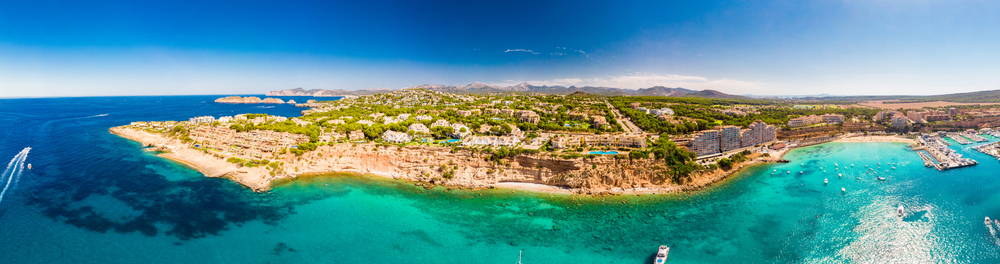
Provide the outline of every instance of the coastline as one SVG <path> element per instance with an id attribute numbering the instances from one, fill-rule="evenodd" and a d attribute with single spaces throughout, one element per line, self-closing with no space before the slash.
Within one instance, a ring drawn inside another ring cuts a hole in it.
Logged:
<path id="1" fill-rule="evenodd" d="M 487 161 L 481 154 L 468 150 L 455 151 L 444 147 L 415 147 L 379 146 L 375 144 L 338 144 L 322 146 L 301 156 L 285 155 L 274 160 L 286 163 L 280 168 L 284 173 L 271 176 L 271 171 L 260 167 L 241 167 L 207 151 L 193 148 L 179 140 L 130 128 L 116 127 L 108 130 L 114 134 L 166 152 L 156 155 L 191 167 L 208 177 L 228 178 L 257 192 L 270 191 L 272 181 L 325 173 L 350 173 L 410 181 L 415 183 L 460 188 L 496 188 L 554 194 L 588 194 L 592 195 L 653 194 L 679 193 L 710 188 L 751 166 L 779 162 L 795 146 L 772 152 L 770 157 L 760 157 L 735 165 L 731 170 L 695 171 L 682 185 L 657 179 L 664 167 L 652 159 L 629 160 L 603 156 L 587 159 L 581 158 L 566 160 L 539 154 L 519 156 L 503 166 Z M 912 139 L 890 136 L 866 136 L 862 137 L 844 137 L 828 142 L 892 142 L 913 143 Z M 440 169 L 443 163 L 454 167 L 452 178 L 444 179 Z"/>
<path id="2" fill-rule="evenodd" d="M 189 148 L 188 145 L 179 140 L 138 130 L 118 127 L 109 128 L 110 133 L 141 143 L 145 146 L 151 146 L 157 151 L 164 151 L 156 156 L 169 159 L 195 169 L 207 177 L 218 178 L 229 178 L 257 192 L 270 190 L 270 182 L 273 177 L 269 177 L 269 171 L 259 168 L 239 167 L 220 158 L 196 149 Z"/>

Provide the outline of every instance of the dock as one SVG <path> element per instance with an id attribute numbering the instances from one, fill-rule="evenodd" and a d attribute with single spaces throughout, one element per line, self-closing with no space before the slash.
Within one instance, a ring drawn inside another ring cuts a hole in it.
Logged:
<path id="1" fill-rule="evenodd" d="M 995 158 L 1000 159 L 1000 142 L 993 142 L 995 143 L 986 144 L 974 147 L 972 148 L 979 152 L 992 156 Z"/>

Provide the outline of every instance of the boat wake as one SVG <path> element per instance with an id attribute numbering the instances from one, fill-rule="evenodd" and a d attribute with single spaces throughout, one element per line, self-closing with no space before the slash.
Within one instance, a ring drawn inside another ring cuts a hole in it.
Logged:
<path id="1" fill-rule="evenodd" d="M 990 234 L 991 234 L 990 238 L 991 238 L 993 243 L 997 245 L 1000 245 L 1000 238 L 997 237 L 996 232 L 996 231 L 993 226 L 993 223 L 989 222 L 989 220 L 988 218 L 985 224 L 986 225 L 988 229 Z"/>
<path id="2" fill-rule="evenodd" d="M 255 108 L 272 108 L 275 106 L 258 106 Z"/>
<path id="3" fill-rule="evenodd" d="M 31 148 L 27 147 L 20 152 L 11 160 L 6 168 L 0 176 L 0 182 L 3 186 L 3 188 L 0 192 L 0 203 L 2 203 L 4 196 L 11 187 L 17 184 L 25 166 L 25 160 Z"/>

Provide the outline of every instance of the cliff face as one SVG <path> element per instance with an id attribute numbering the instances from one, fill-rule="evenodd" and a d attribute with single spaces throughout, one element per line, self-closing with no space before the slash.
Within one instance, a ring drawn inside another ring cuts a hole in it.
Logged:
<path id="1" fill-rule="evenodd" d="M 616 159 L 612 157 L 581 158 L 570 160 L 552 157 L 547 154 L 521 156 L 498 163 L 485 160 L 489 155 L 481 155 L 468 150 L 462 150 L 452 154 L 451 149 L 442 147 L 376 147 L 372 144 L 338 144 L 330 146 L 323 146 L 300 157 L 292 155 L 284 157 L 286 173 L 318 173 L 342 171 L 376 175 L 393 178 L 472 188 L 488 188 L 502 182 L 516 182 L 535 183 L 566 188 L 576 193 L 665 192 L 690 188 L 670 183 L 664 166 L 655 160 L 649 159 L 638 160 Z M 453 175 L 452 179 L 444 179 L 447 174 Z"/>
<path id="2" fill-rule="evenodd" d="M 269 98 L 261 99 L 257 97 L 249 97 L 231 96 L 229 97 L 225 97 L 216 99 L 215 102 L 220 103 L 228 103 L 251 104 L 281 104 L 286 103 L 282 100 L 277 98 Z"/>

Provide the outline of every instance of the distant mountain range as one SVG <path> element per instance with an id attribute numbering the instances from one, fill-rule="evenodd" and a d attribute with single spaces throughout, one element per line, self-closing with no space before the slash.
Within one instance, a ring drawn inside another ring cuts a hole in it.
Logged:
<path id="1" fill-rule="evenodd" d="M 585 86 L 581 87 L 573 86 L 568 87 L 558 86 L 536 86 L 523 82 L 517 85 L 502 87 L 475 82 L 469 85 L 458 86 L 432 85 L 428 84 L 409 87 L 411 89 L 425 89 L 433 91 L 456 93 L 470 93 L 475 94 L 499 92 L 528 92 L 552 94 L 567 94 L 577 92 L 583 92 L 602 95 L 625 95 L 648 96 L 692 97 L 738 99 L 747 99 L 748 97 L 728 94 L 713 90 L 705 90 L 699 91 L 682 88 L 673 88 L 658 86 L 648 88 L 632 89 Z M 266 96 L 307 96 L 324 97 L 352 95 L 357 96 L 386 92 L 392 90 L 384 88 L 367 89 L 350 91 L 340 89 L 336 90 L 327 90 L 317 89 L 307 90 L 300 88 L 296 89 L 268 91 Z"/>

